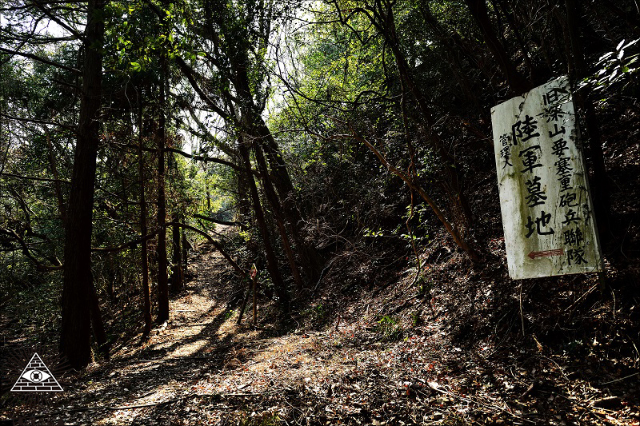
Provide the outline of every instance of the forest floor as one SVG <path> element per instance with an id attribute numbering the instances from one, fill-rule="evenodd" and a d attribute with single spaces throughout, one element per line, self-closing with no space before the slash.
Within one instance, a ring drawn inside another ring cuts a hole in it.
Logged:
<path id="1" fill-rule="evenodd" d="M 259 304 L 258 327 L 253 327 L 250 308 L 241 325 L 237 325 L 238 285 L 220 255 L 203 246 L 190 266 L 191 280 L 171 302 L 172 320 L 155 328 L 150 338 L 142 344 L 139 334 L 113 348 L 111 360 L 98 360 L 81 374 L 62 373 L 58 378 L 65 391 L 45 400 L 15 402 L 3 407 L 3 417 L 30 421 L 16 424 L 125 425 L 330 425 L 475 424 L 640 425 L 638 350 L 629 336 L 633 312 L 624 312 L 625 304 L 598 295 L 596 278 L 582 277 L 550 282 L 561 296 L 557 305 L 537 308 L 534 301 L 536 292 L 550 291 L 537 281 L 525 281 L 524 291 L 500 292 L 501 272 L 471 268 L 460 254 L 440 249 L 425 253 L 425 261 L 439 259 L 430 265 L 429 278 L 447 283 L 419 293 L 408 276 L 364 294 L 336 301 L 320 296 L 294 319 L 287 329 L 269 324 L 277 313 L 274 305 Z M 583 337 L 573 333 L 586 320 L 591 326 Z M 496 255 L 503 255 L 500 242 L 495 242 Z M 505 298 L 518 299 L 505 304 Z"/>
<path id="2" fill-rule="evenodd" d="M 293 316 L 283 323 L 274 303 L 262 295 L 255 327 L 250 306 L 241 325 L 236 325 L 243 289 L 222 257 L 207 245 L 200 246 L 191 256 L 185 289 L 171 298 L 171 320 L 155 327 L 149 339 L 143 342 L 138 331 L 118 335 L 109 360 L 99 358 L 80 374 L 56 368 L 57 361 L 46 357 L 54 348 L 44 346 L 40 354 L 65 391 L 31 400 L 6 395 L 32 353 L 31 349 L 13 358 L 12 373 L 1 385 L 0 419 L 25 420 L 14 424 L 123 425 L 465 425 L 469 424 L 574 425 L 640 425 L 640 178 L 639 111 L 612 116 L 607 138 L 605 150 L 612 188 L 612 237 L 604 246 L 607 286 L 602 292 L 596 275 L 578 275 L 514 281 L 508 277 L 496 187 L 490 174 L 476 180 L 473 210 L 484 214 L 477 222 L 474 244 L 482 250 L 483 261 L 473 264 L 458 251 L 448 239 L 436 231 L 422 253 L 420 281 L 405 254 L 391 248 L 389 237 L 371 237 L 367 247 L 350 244 L 334 254 L 315 290 L 293 300 Z M 25 326 L 0 309 L 0 326 L 6 347 L 28 347 L 26 335 L 41 325 Z M 134 330 L 139 326 L 139 295 L 125 296 L 128 315 L 104 302 L 109 325 Z"/>

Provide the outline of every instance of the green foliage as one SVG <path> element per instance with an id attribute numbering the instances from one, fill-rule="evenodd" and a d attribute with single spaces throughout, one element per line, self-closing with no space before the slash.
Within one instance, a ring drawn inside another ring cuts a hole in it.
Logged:
<path id="1" fill-rule="evenodd" d="M 416 327 L 422 324 L 423 320 L 422 318 L 422 314 L 420 310 L 417 310 L 411 313 L 412 326 L 415 327 Z"/>
<path id="2" fill-rule="evenodd" d="M 402 327 L 398 324 L 398 320 L 391 316 L 385 315 L 380 318 L 377 322 L 376 331 L 378 333 L 382 336 L 383 340 L 390 341 L 396 341 L 402 338 L 403 332 Z"/>
<path id="3" fill-rule="evenodd" d="M 585 79 L 582 84 L 584 86 L 591 86 L 595 90 L 606 90 L 622 84 L 625 86 L 631 82 L 635 74 L 637 74 L 639 69 L 636 63 L 639 57 L 639 53 L 629 54 L 632 49 L 640 40 L 640 38 L 627 43 L 624 39 L 619 43 L 614 51 L 608 52 L 601 56 L 596 64 L 597 70 L 592 76 Z M 617 89 L 623 91 L 624 87 Z"/>
<path id="4" fill-rule="evenodd" d="M 327 313 L 325 306 L 321 302 L 316 305 L 306 309 L 301 312 L 301 316 L 308 318 L 312 321 L 316 323 L 322 323 L 326 319 Z"/>
<path id="5" fill-rule="evenodd" d="M 248 416 L 244 419 L 240 420 L 238 423 L 239 426 L 276 426 L 282 424 L 282 423 L 279 417 L 276 413 L 264 412 L 263 414 L 257 415 Z"/>
<path id="6" fill-rule="evenodd" d="M 92 238 L 94 247 L 116 247 L 140 237 L 140 191 L 144 189 L 148 205 L 149 230 L 154 228 L 157 192 L 155 148 L 161 117 L 166 117 L 167 144 L 178 151 L 193 146 L 194 155 L 239 163 L 238 136 L 256 145 L 273 136 L 294 186 L 294 194 L 277 194 L 300 212 L 300 241 L 293 242 L 297 262 L 306 262 L 297 248 L 304 241 L 328 258 L 344 248 L 359 267 L 341 266 L 342 270 L 358 270 L 342 281 L 343 294 L 349 294 L 376 275 L 361 259 L 372 259 L 370 265 L 393 264 L 369 254 L 381 249 L 392 251 L 394 259 L 405 259 L 411 242 L 424 246 L 435 232 L 431 208 L 415 201 L 410 214 L 410 193 L 361 142 L 367 139 L 393 166 L 408 172 L 442 204 L 448 202 L 447 185 L 440 176 L 449 166 L 430 145 L 431 134 L 439 135 L 445 150 L 460 160 L 460 178 L 475 185 L 475 173 L 494 166 L 486 135 L 490 134 L 488 111 L 509 89 L 465 2 L 409 0 L 387 2 L 345 1 L 305 4 L 295 1 L 235 1 L 150 2 L 134 0 L 108 2 L 106 12 L 104 92 Z M 0 284 L 4 306 L 20 304 L 28 307 L 18 321 L 26 326 L 58 315 L 59 273 L 41 274 L 23 250 L 43 264 L 52 266 L 62 257 L 64 234 L 61 208 L 68 196 L 75 146 L 81 80 L 73 70 L 82 66 L 82 43 L 70 39 L 47 43 L 27 39 L 27 21 L 42 14 L 26 3 L 24 8 L 3 12 L 2 45 L 64 66 L 0 54 L 0 129 L 0 171 Z M 560 8 L 541 8 L 533 2 L 490 2 L 490 17 L 514 66 L 536 82 L 567 71 L 565 24 Z M 232 221 L 238 215 L 250 216 L 251 208 L 238 208 L 249 199 L 239 171 L 224 164 L 195 162 L 168 151 L 166 181 L 170 214 L 211 233 L 217 226 L 193 216 L 199 215 Z M 610 15 L 592 16 L 604 7 L 598 2 L 585 2 L 584 35 L 612 32 L 599 44 L 590 44 L 586 52 L 597 70 L 583 85 L 605 93 L 606 100 L 627 91 L 637 76 L 637 40 L 626 42 L 633 30 L 619 25 Z M 93 254 L 93 276 L 101 299 L 126 300 L 140 292 L 139 247 Z M 248 224 L 229 244 L 241 258 L 262 257 L 262 237 L 248 216 L 239 219 Z M 432 116 L 426 130 L 418 101 L 400 77 L 399 59 L 403 59 Z M 403 330 L 392 316 L 379 319 L 377 331 L 389 340 L 399 338 Z M 273 206 L 267 201 L 260 177 L 252 174 L 271 230 L 275 229 Z M 114 320 L 132 328 L 139 319 L 136 306 L 120 302 L 123 315 Z M 60 18 L 76 25 L 85 10 L 69 2 Z M 386 4 L 394 21 L 373 24 L 374 8 Z M 326 306 L 319 304 L 302 313 L 317 322 L 327 318 Z M 428 295 L 434 285 L 422 274 L 414 282 L 419 295 Z M 139 176 L 137 146 L 141 142 L 147 151 L 142 154 L 144 177 Z M 259 279 L 269 291 L 275 286 L 265 271 Z M 167 99 L 160 100 L 161 87 L 168 84 Z M 255 131 L 263 116 L 268 128 Z M 154 241 L 149 241 L 150 257 L 154 258 Z M 276 240 L 280 264 L 284 257 Z M 608 40 L 624 40 L 613 47 Z M 388 36 L 393 27 L 397 40 Z"/>
<path id="7" fill-rule="evenodd" d="M 421 274 L 416 281 L 417 290 L 418 292 L 418 296 L 423 297 L 430 297 L 432 291 L 435 285 L 432 281 L 427 281 L 427 280 L 424 274 Z"/>

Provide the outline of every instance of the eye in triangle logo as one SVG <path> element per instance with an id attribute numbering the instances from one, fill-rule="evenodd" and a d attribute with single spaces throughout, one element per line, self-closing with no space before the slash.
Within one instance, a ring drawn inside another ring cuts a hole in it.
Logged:
<path id="1" fill-rule="evenodd" d="M 11 390 L 11 392 L 63 392 L 62 388 L 48 368 L 37 353 L 35 353 L 23 371 Z"/>

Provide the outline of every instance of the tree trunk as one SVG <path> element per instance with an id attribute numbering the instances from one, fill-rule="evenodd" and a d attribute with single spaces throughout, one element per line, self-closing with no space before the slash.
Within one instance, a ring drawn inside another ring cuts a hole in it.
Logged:
<path id="1" fill-rule="evenodd" d="M 466 72 L 462 71 L 464 67 L 457 55 L 457 51 L 462 51 L 463 54 L 467 54 L 464 50 L 454 45 L 455 41 L 453 43 L 450 34 L 446 31 L 433 15 L 430 8 L 428 1 L 422 0 L 419 5 L 421 14 L 425 22 L 429 25 L 444 47 L 445 52 L 449 61 L 451 69 L 459 83 L 464 95 L 476 109 L 479 103 L 479 99 L 478 94 L 473 92 L 472 88 L 472 84 Z"/>
<path id="2" fill-rule="evenodd" d="M 593 194 L 594 213 L 602 242 L 606 243 L 610 238 L 610 194 L 607 174 L 602 146 L 600 129 L 593 104 L 589 98 L 582 92 L 576 92 L 576 104 L 584 110 L 590 157 L 592 161 L 593 175 L 590 184 Z M 575 0 L 565 0 L 566 12 L 566 24 L 571 46 L 569 58 L 569 69 L 570 79 L 572 83 L 586 76 L 587 68 L 585 61 L 578 20 L 580 13 Z"/>
<path id="3" fill-rule="evenodd" d="M 172 227 L 172 272 L 171 276 L 172 292 L 177 293 L 183 289 L 184 275 L 182 267 L 182 258 L 180 226 L 174 224 Z M 172 217 L 172 222 L 181 222 L 180 214 L 174 213 Z"/>
<path id="4" fill-rule="evenodd" d="M 439 135 L 432 130 L 432 114 L 422 90 L 417 85 L 412 71 L 400 46 L 400 41 L 397 34 L 393 12 L 391 4 L 385 10 L 381 4 L 376 14 L 377 20 L 371 21 L 385 38 L 393 53 L 403 89 L 412 95 L 418 106 L 420 116 L 417 124 L 426 137 L 430 145 L 435 149 L 442 161 L 444 177 L 440 180 L 452 201 L 451 205 L 454 214 L 457 213 L 460 218 L 458 225 L 470 226 L 472 222 L 472 213 L 467 199 L 462 190 L 457 170 L 460 170 L 455 160 L 449 153 Z"/>
<path id="5" fill-rule="evenodd" d="M 68 208 L 64 251 L 65 257 L 62 298 L 62 318 L 60 342 L 60 350 L 73 368 L 84 368 L 91 360 L 90 339 L 92 274 L 91 273 L 91 247 L 92 219 L 97 150 L 99 143 L 102 72 L 102 49 L 104 34 L 103 8 L 105 4 L 104 0 L 88 0 L 88 6 L 84 48 L 85 52 L 82 95 L 81 101 L 77 143 L 74 156 L 74 163 Z"/>
<path id="6" fill-rule="evenodd" d="M 166 120 L 165 116 L 166 108 L 166 89 L 167 67 L 166 53 L 163 52 L 161 57 L 162 71 L 160 93 L 160 108 L 158 122 L 158 129 L 156 137 L 157 141 L 157 155 L 158 159 L 157 170 L 157 223 L 159 231 L 157 239 L 158 273 L 158 310 L 157 323 L 163 323 L 169 319 L 169 295 L 167 269 L 166 230 L 165 224 L 166 220 L 165 168 L 165 160 L 164 149 L 166 145 Z"/>
<path id="7" fill-rule="evenodd" d="M 248 179 L 252 178 L 252 173 L 241 173 L 239 172 L 235 174 L 236 178 L 236 185 L 238 197 L 237 206 L 235 213 L 234 220 L 235 221 L 242 224 L 249 224 L 251 220 L 251 202 L 249 194 L 250 193 Z"/>
<path id="8" fill-rule="evenodd" d="M 245 64 L 248 60 L 245 52 L 234 52 L 231 63 L 235 74 L 234 84 L 241 100 L 240 107 L 242 114 L 242 127 L 245 132 L 255 139 L 255 143 L 265 152 L 270 168 L 270 180 L 280 198 L 284 220 L 288 226 L 290 234 L 302 259 L 301 264 L 310 281 L 314 281 L 322 267 L 322 261 L 316 250 L 302 239 L 299 234 L 299 227 L 302 219 L 296 207 L 293 185 L 285 162 L 277 143 L 255 104 L 251 88 L 249 76 Z M 285 245 L 289 243 L 282 241 Z"/>
<path id="9" fill-rule="evenodd" d="M 253 205 L 253 209 L 263 241 L 265 253 L 267 261 L 267 269 L 274 284 L 279 301 L 284 313 L 288 313 L 290 308 L 289 305 L 289 295 L 280 272 L 276 255 L 270 240 L 270 236 L 265 219 L 263 210 L 261 205 L 257 188 L 251 172 L 251 167 L 249 151 L 243 139 L 240 137 L 238 146 L 246 171 L 248 184 Z"/>
<path id="10" fill-rule="evenodd" d="M 148 234 L 147 226 L 147 215 L 145 191 L 144 154 L 144 140 L 142 131 L 143 127 L 143 120 L 141 99 L 138 99 L 139 105 L 139 123 L 138 168 L 140 191 L 139 195 L 140 205 L 140 230 L 142 238 Z M 144 325 L 143 338 L 149 337 L 152 328 L 151 307 L 149 283 L 148 256 L 147 239 L 141 242 L 141 255 L 140 266 L 142 274 L 143 310 Z"/>
<path id="11" fill-rule="evenodd" d="M 522 36 L 520 22 L 517 22 L 516 16 L 508 9 L 508 7 L 503 0 L 498 0 L 494 7 L 497 15 L 499 7 L 507 20 L 507 22 L 513 33 L 521 51 L 526 65 L 529 69 L 529 74 L 531 82 L 535 85 L 540 79 L 539 70 L 538 68 L 534 66 L 531 60 L 531 54 L 526 42 Z M 544 75 L 546 75 L 552 71 L 546 69 Z"/>
<path id="12" fill-rule="evenodd" d="M 530 82 L 519 73 L 510 58 L 505 48 L 500 42 L 494 31 L 489 16 L 485 0 L 464 0 L 478 26 L 488 47 L 494 56 L 506 78 L 509 86 L 514 95 L 518 95 L 528 91 L 532 88 Z"/>
<path id="13" fill-rule="evenodd" d="M 301 265 L 306 275 L 309 282 L 314 282 L 321 272 L 323 262 L 321 257 L 314 247 L 304 241 L 300 235 L 299 226 L 303 221 L 295 201 L 294 188 L 283 157 L 278 146 L 263 118 L 259 116 L 255 118 L 257 125 L 256 132 L 261 142 L 259 145 L 264 151 L 269 163 L 271 174 L 274 178 L 270 180 L 279 195 L 285 222 L 296 247 L 301 260 Z"/>
<path id="14" fill-rule="evenodd" d="M 181 227 L 181 236 L 182 258 L 182 265 L 183 275 L 187 273 L 188 271 L 188 251 L 190 247 L 190 244 L 188 243 L 185 230 Z"/>
<path id="15" fill-rule="evenodd" d="M 95 340 L 98 346 L 98 350 L 107 360 L 109 357 L 109 345 L 107 340 L 107 336 L 103 320 L 101 314 L 98 296 L 94 285 L 91 283 L 91 290 L 90 294 L 91 298 L 91 323 Z"/>
<path id="16" fill-rule="evenodd" d="M 264 191 L 271 206 L 282 241 L 283 247 L 289 263 L 294 281 L 298 290 L 303 289 L 303 283 L 290 242 L 289 237 L 285 228 L 281 204 L 273 188 L 272 182 L 269 176 L 266 162 L 262 153 L 261 147 L 254 143 L 254 151 L 263 184 Z"/>

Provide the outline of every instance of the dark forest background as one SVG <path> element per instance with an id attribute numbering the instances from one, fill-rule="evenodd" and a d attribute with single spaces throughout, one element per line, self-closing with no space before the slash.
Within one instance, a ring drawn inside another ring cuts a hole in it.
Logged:
<path id="1" fill-rule="evenodd" d="M 449 289 L 431 267 L 456 252 L 461 276 L 479 269 L 513 290 L 506 275 L 489 108 L 560 75 L 570 76 L 581 125 L 595 209 L 611 287 L 598 297 L 618 297 L 637 321 L 639 205 L 639 87 L 637 75 L 640 12 L 637 1 L 404 0 L 336 1 L 204 0 L 182 1 L 153 0 L 65 2 L 3 0 L 0 4 L 0 301 L 3 329 L 21 332 L 26 342 L 56 344 L 73 367 L 84 367 L 93 359 L 105 357 L 117 341 L 141 328 L 143 336 L 170 318 L 170 293 L 179 293 L 190 273 L 188 260 L 193 249 L 210 243 L 231 262 L 241 300 L 255 264 L 262 303 L 277 305 L 263 321 L 285 325 L 323 294 L 325 307 L 348 297 L 371 294 L 407 276 L 419 296 L 439 287 Z M 626 336 L 638 343 L 637 328 Z M 462 334 L 474 323 L 460 324 Z"/>

